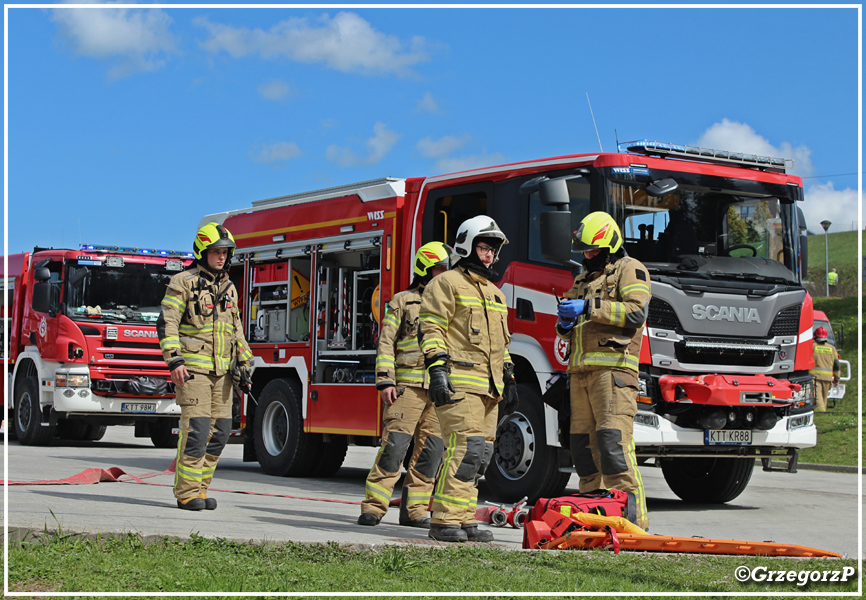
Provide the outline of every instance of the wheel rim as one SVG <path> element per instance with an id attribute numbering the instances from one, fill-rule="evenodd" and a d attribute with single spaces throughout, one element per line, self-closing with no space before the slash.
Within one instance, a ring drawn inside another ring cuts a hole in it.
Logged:
<path id="1" fill-rule="evenodd" d="M 535 453 L 535 442 L 533 429 L 526 416 L 517 411 L 507 417 L 505 421 L 500 425 L 494 447 L 494 456 L 497 466 L 505 477 L 512 480 L 520 479 L 530 470 Z"/>
<path id="2" fill-rule="evenodd" d="M 263 420 L 263 424 L 262 439 L 266 450 L 270 455 L 275 456 L 279 455 L 286 447 L 288 439 L 289 423 L 288 414 L 284 405 L 279 402 L 273 402 L 266 408 Z"/>
<path id="3" fill-rule="evenodd" d="M 30 393 L 25 391 L 19 399 L 16 414 L 19 430 L 23 432 L 28 431 L 32 416 L 32 399 Z"/>

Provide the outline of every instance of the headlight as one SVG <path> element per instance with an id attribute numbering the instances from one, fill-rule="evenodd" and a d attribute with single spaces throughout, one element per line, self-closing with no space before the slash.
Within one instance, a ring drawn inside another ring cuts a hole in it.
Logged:
<path id="1" fill-rule="evenodd" d="M 55 376 L 55 387 L 59 388 L 62 387 L 76 387 L 89 388 L 90 384 L 89 375 L 85 374 L 78 374 L 56 373 Z"/>
<path id="2" fill-rule="evenodd" d="M 810 425 L 812 421 L 812 413 L 807 413 L 807 414 L 790 417 L 788 421 L 788 430 L 792 430 L 805 427 Z"/>

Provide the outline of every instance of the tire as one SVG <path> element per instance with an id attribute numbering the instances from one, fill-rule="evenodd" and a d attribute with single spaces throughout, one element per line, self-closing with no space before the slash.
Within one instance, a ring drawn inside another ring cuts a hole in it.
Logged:
<path id="1" fill-rule="evenodd" d="M 300 391 L 297 386 L 284 379 L 275 379 L 267 384 L 259 397 L 255 418 L 254 442 L 257 459 L 263 470 L 270 475 L 299 477 L 311 475 L 320 456 L 321 448 L 321 436 L 304 432 L 301 414 Z"/>
<path id="2" fill-rule="evenodd" d="M 664 477 L 670 488 L 678 497 L 687 502 L 710 504 L 719 504 L 728 502 L 739 496 L 745 489 L 751 477 L 755 462 L 755 458 L 707 458 L 676 458 L 662 460 L 661 466 Z"/>
<path id="3" fill-rule="evenodd" d="M 55 426 L 44 426 L 40 423 L 42 419 L 40 403 L 38 379 L 34 376 L 27 376 L 17 388 L 15 392 L 14 415 L 13 424 L 18 441 L 23 445 L 44 446 L 54 437 Z"/>
<path id="4" fill-rule="evenodd" d="M 58 422 L 56 429 L 56 433 L 57 437 L 63 440 L 76 441 L 96 441 L 102 438 L 108 427 L 90 424 L 84 421 L 71 419 L 63 419 Z"/>
<path id="5" fill-rule="evenodd" d="M 149 436 L 153 444 L 157 448 L 177 448 L 178 444 L 179 434 L 172 433 L 173 428 L 179 427 L 179 419 L 174 418 L 170 419 L 161 418 L 153 420 L 148 423 Z"/>
<path id="6" fill-rule="evenodd" d="M 347 452 L 348 444 L 346 436 L 331 436 L 330 442 L 322 442 L 320 452 L 312 471 L 312 476 L 324 478 L 333 476 L 341 468 Z"/>
<path id="7" fill-rule="evenodd" d="M 553 497 L 561 495 L 570 477 L 570 472 L 559 472 L 559 453 L 564 450 L 546 444 L 542 402 L 538 393 L 532 386 L 518 383 L 519 406 L 514 413 L 500 420 L 494 447 L 494 456 L 485 473 L 485 480 L 494 499 L 500 502 L 516 502 L 528 496 L 527 504 L 533 504 L 539 497 Z"/>

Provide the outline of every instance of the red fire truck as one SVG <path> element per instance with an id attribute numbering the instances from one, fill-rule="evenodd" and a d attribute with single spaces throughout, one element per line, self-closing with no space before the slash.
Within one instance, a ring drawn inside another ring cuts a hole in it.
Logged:
<path id="1" fill-rule="evenodd" d="M 746 487 L 756 459 L 783 458 L 795 472 L 798 449 L 814 445 L 811 327 L 811 300 L 800 282 L 804 267 L 800 179 L 785 173 L 785 161 L 644 142 L 624 146 L 619 152 L 561 156 L 432 177 L 378 180 L 253 202 L 253 206 L 202 218 L 224 224 L 238 241 L 234 278 L 242 295 L 248 338 L 254 353 L 253 400 L 240 409 L 247 460 L 257 460 L 266 472 L 277 475 L 328 477 L 340 467 L 348 444 L 376 445 L 382 429 L 382 404 L 373 384 L 378 327 L 388 300 L 411 282 L 413 253 L 431 239 L 452 243 L 459 224 L 478 214 L 491 215 L 510 238 L 496 266 L 501 275 L 497 284 L 506 295 L 520 398 L 519 410 L 500 421 L 493 462 L 485 474 L 487 488 L 502 501 L 557 495 L 573 470 L 567 448 L 567 423 L 560 422 L 552 392 L 566 365 L 566 350 L 555 337 L 556 297 L 569 288 L 581 255 L 570 253 L 570 234 L 583 216 L 596 209 L 610 212 L 621 225 L 628 253 L 644 262 L 651 273 L 653 293 L 640 361 L 641 395 L 634 431 L 639 460 L 659 466 L 675 494 L 690 500 L 725 503 Z"/>
<path id="2" fill-rule="evenodd" d="M 70 440 L 99 440 L 108 425 L 134 425 L 136 437 L 150 437 L 156 447 L 170 447 L 177 444 L 176 429 L 180 412 L 158 342 L 155 325 L 169 278 L 193 262 L 191 253 L 132 248 L 81 246 L 78 250 L 36 248 L 31 252 L 2 257 L 5 266 L 4 316 L 8 339 L 2 344 L 9 360 L 7 431 L 25 445 L 45 445 L 54 437 Z"/>

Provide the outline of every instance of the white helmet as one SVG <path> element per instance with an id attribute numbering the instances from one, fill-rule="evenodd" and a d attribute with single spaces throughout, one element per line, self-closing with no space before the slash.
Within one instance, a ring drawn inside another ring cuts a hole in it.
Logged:
<path id="1" fill-rule="evenodd" d="M 498 261 L 500 251 L 503 245 L 509 241 L 493 219 L 487 216 L 479 215 L 463 222 L 458 229 L 451 257 L 452 265 L 462 258 L 468 257 L 473 250 L 474 246 L 474 242 L 477 237 L 488 238 L 496 238 L 502 240 L 498 247 L 494 256 L 494 263 Z"/>

